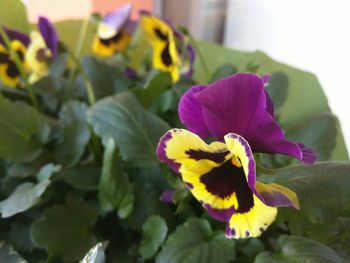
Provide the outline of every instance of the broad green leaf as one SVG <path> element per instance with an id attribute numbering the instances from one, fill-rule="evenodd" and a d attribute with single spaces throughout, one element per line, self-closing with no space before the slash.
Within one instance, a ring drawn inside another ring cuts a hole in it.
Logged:
<path id="1" fill-rule="evenodd" d="M 171 88 L 172 82 L 170 74 L 167 72 L 159 72 L 154 75 L 151 76 L 143 88 L 138 88 L 134 90 L 134 92 L 137 96 L 144 107 L 148 108 L 161 94 Z"/>
<path id="2" fill-rule="evenodd" d="M 288 88 L 289 84 L 287 75 L 285 73 L 281 72 L 276 72 L 271 75 L 271 76 L 266 86 L 266 90 L 271 98 L 274 104 L 274 108 L 277 109 L 281 107 L 286 100 L 287 98 Z"/>
<path id="3" fill-rule="evenodd" d="M 161 251 L 156 258 L 156 263 L 186 263 L 195 262 L 208 263 L 217 262 L 215 263 L 231 262 L 235 257 L 235 251 L 234 240 L 226 238 L 223 232 L 213 233 L 209 224 L 206 220 L 202 219 L 191 218 L 182 225 L 177 228 L 175 232 L 170 235 Z"/>
<path id="4" fill-rule="evenodd" d="M 28 162 L 33 160 L 41 153 L 42 149 L 41 147 L 43 143 L 47 142 L 50 129 L 44 119 L 36 109 L 22 102 L 13 102 L 4 98 L 0 98 L 0 158 L 8 159 L 15 162 Z"/>
<path id="5" fill-rule="evenodd" d="M 280 263 L 284 262 L 289 263 L 304 262 L 331 263 L 339 263 L 343 262 L 341 258 L 331 249 L 325 245 L 304 237 L 292 236 L 288 236 L 284 235 L 279 237 L 277 242 L 278 250 L 276 253 L 263 252 L 257 256 L 254 262 L 257 263 Z"/>
<path id="6" fill-rule="evenodd" d="M 237 70 L 234 65 L 228 64 L 226 64 L 221 66 L 213 73 L 209 82 L 212 83 L 216 81 L 229 76 L 237 72 Z"/>
<path id="7" fill-rule="evenodd" d="M 317 224 L 309 225 L 306 230 L 306 235 L 311 238 L 324 244 L 325 244 L 334 250 L 339 256 L 343 258 L 344 262 L 350 262 L 350 249 L 349 245 L 350 241 L 350 231 L 349 227 L 350 221 L 350 217 L 345 218 L 341 217 L 331 224 Z"/>
<path id="8" fill-rule="evenodd" d="M 80 33 L 82 29 L 82 24 L 85 22 L 81 20 L 65 20 L 67 21 L 56 22 L 54 25 L 58 33 L 60 41 L 61 41 L 67 46 L 70 51 L 74 51 L 76 48 Z M 97 24 L 90 22 L 88 26 L 83 45 L 81 55 L 92 54 L 92 47 L 94 36 L 95 38 Z"/>
<path id="9" fill-rule="evenodd" d="M 43 194 L 50 183 L 50 178 L 52 174 L 57 172 L 60 170 L 60 166 L 56 166 L 52 164 L 47 164 L 40 170 L 37 176 L 38 183 L 36 184 L 29 182 L 25 182 L 19 185 L 11 195 L 6 199 L 0 202 L 0 213 L 2 214 L 2 218 L 10 217 L 14 215 L 27 210 L 36 204 L 40 200 L 40 196 Z"/>
<path id="10" fill-rule="evenodd" d="M 333 115 L 329 113 L 321 113 L 313 116 L 307 119 L 302 123 L 296 126 L 291 129 L 286 131 L 286 135 L 288 139 L 295 141 L 301 142 L 308 146 L 316 153 L 317 157 L 317 161 L 325 161 L 330 159 L 334 148 L 336 145 L 336 139 L 338 131 L 336 127 L 337 123 L 337 118 Z"/>
<path id="11" fill-rule="evenodd" d="M 0 262 L 9 263 L 27 263 L 27 261 L 22 258 L 13 248 L 10 244 L 5 243 L 4 241 L 0 241 Z"/>
<path id="12" fill-rule="evenodd" d="M 116 66 L 111 65 L 107 64 L 104 60 L 93 57 L 86 56 L 82 61 L 82 67 L 88 76 L 90 80 L 93 87 L 94 93 L 97 99 L 103 98 L 124 91 L 129 88 L 132 84 L 122 71 Z"/>
<path id="13" fill-rule="evenodd" d="M 59 116 L 62 121 L 64 126 L 76 121 L 83 122 L 87 121 L 87 113 L 88 107 L 86 103 L 78 101 L 67 101 L 62 107 L 59 113 Z"/>
<path id="14" fill-rule="evenodd" d="M 55 158 L 56 162 L 57 162 L 67 167 L 72 167 L 79 162 L 90 139 L 90 132 L 87 123 L 81 122 L 74 122 L 64 127 L 62 137 L 56 146 L 54 153 Z"/>
<path id="15" fill-rule="evenodd" d="M 139 183 L 135 183 L 134 189 L 137 190 L 134 192 L 135 196 L 135 201 L 134 208 L 132 212 L 128 218 L 129 218 L 132 223 L 132 227 L 138 230 L 140 230 L 147 219 L 153 215 L 159 215 L 167 221 L 167 226 L 175 225 L 175 222 L 173 213 L 169 206 L 165 204 L 160 202 L 159 200 L 161 193 L 156 190 L 154 186 L 148 183 L 141 182 Z"/>
<path id="16" fill-rule="evenodd" d="M 67 69 L 68 55 L 67 53 L 61 53 L 53 60 L 51 65 L 50 66 L 50 76 L 55 79 L 58 79 L 62 77 L 66 69 Z"/>
<path id="17" fill-rule="evenodd" d="M 131 212 L 133 208 L 134 199 L 133 188 L 131 184 L 127 175 L 124 170 L 123 164 L 120 158 L 113 139 L 109 139 L 107 146 L 105 150 L 103 164 L 102 173 L 99 186 L 99 197 L 102 207 L 107 209 L 111 207 L 117 210 L 120 217 L 123 218 L 127 217 Z"/>
<path id="18" fill-rule="evenodd" d="M 105 261 L 105 255 L 103 245 L 102 243 L 99 243 L 97 244 L 89 250 L 89 251 L 85 256 L 79 263 L 104 263 Z"/>
<path id="19" fill-rule="evenodd" d="M 101 172 L 101 168 L 93 164 L 89 164 L 85 165 L 79 165 L 63 171 L 63 179 L 74 188 L 82 190 L 91 191 L 97 190 L 100 178 Z"/>
<path id="20" fill-rule="evenodd" d="M 7 240 L 13 245 L 16 250 L 30 252 L 36 247 L 31 239 L 30 231 L 31 225 L 29 224 L 25 224 L 14 222 L 11 226 L 11 228 L 7 235 Z"/>
<path id="21" fill-rule="evenodd" d="M 29 27 L 26 8 L 22 0 L 1 0 L 0 3 L 0 26 L 4 26 L 8 28 L 13 29 L 20 31 L 24 33 L 28 33 L 29 31 Z"/>
<path id="22" fill-rule="evenodd" d="M 348 187 L 350 184 L 350 178 L 349 174 L 350 168 L 350 162 L 322 162 L 311 166 L 299 165 L 279 169 L 275 176 L 265 176 L 264 179 L 268 181 L 273 181 L 289 188 L 296 192 L 300 203 L 300 210 L 286 209 L 280 209 L 280 216 L 284 219 L 290 222 L 303 232 L 307 229 L 308 224 L 323 224 L 332 222 L 341 216 L 345 217 L 350 216 L 350 193 Z"/>
<path id="23" fill-rule="evenodd" d="M 166 238 L 168 229 L 167 225 L 165 221 L 162 217 L 158 216 L 152 216 L 145 222 L 142 228 L 143 230 L 143 238 L 140 246 L 139 251 L 143 259 L 148 259 L 154 256 L 158 250 L 161 245 L 162 245 Z"/>
<path id="24" fill-rule="evenodd" d="M 144 167 L 158 165 L 158 161 L 156 155 L 156 147 L 161 137 L 166 131 L 170 129 L 169 125 L 158 117 L 147 111 L 142 107 L 134 95 L 126 92 L 99 101 L 88 111 L 88 120 L 93 127 L 96 134 L 100 136 L 106 145 L 109 138 L 113 138 L 120 150 L 121 157 L 126 161 L 135 166 Z"/>
<path id="25" fill-rule="evenodd" d="M 34 221 L 31 232 L 33 240 L 38 247 L 45 248 L 50 256 L 55 257 L 71 253 L 78 248 L 88 240 L 90 232 L 89 229 L 95 224 L 97 217 L 95 209 L 86 203 L 87 202 L 74 202 L 63 205 L 55 205 L 45 211 L 45 213 L 38 219 Z"/>
<path id="26" fill-rule="evenodd" d="M 283 72 L 288 78 L 289 85 L 288 92 L 288 97 L 279 110 L 279 122 L 287 129 L 292 127 L 312 116 L 321 112 L 330 112 L 326 97 L 316 77 L 310 73 L 296 69 L 281 63 L 274 61 L 265 54 L 259 51 L 255 52 L 246 52 L 225 48 L 218 45 L 201 42 L 199 46 L 211 74 L 221 66 L 228 63 L 233 64 L 237 67 L 239 71 L 245 71 L 246 67 L 249 62 L 259 65 L 257 74 L 262 75 L 277 72 Z M 338 130 L 338 134 L 336 138 L 336 148 L 333 150 L 331 160 L 348 160 L 349 158 L 341 131 L 339 125 L 337 125 Z M 194 78 L 198 83 L 203 84 L 206 78 L 200 60 L 195 60 Z"/>

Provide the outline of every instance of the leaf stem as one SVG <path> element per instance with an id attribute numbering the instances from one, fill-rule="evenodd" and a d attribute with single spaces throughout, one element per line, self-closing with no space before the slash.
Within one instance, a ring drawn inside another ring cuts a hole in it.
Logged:
<path id="1" fill-rule="evenodd" d="M 1 25 L 0 28 L 0 34 L 4 42 L 8 49 L 11 53 L 11 57 L 12 57 L 14 61 L 25 84 L 29 91 L 30 96 L 33 106 L 39 109 L 39 107 L 36 95 L 33 87 L 30 83 L 28 79 L 28 77 L 24 69 L 21 61 L 19 56 L 16 51 L 12 48 L 10 39 L 5 31 Z"/>
<path id="2" fill-rule="evenodd" d="M 68 53 L 74 62 L 75 64 L 75 68 L 71 71 L 70 76 L 68 93 L 70 98 L 73 88 L 74 80 L 77 74 L 77 71 L 79 71 L 84 82 L 86 90 L 88 97 L 89 104 L 92 105 L 96 102 L 96 99 L 94 94 L 92 85 L 87 75 L 83 70 L 79 62 L 83 47 L 86 37 L 90 19 L 88 19 L 83 21 L 81 28 L 80 34 L 78 39 L 74 54 L 70 51 L 68 51 Z"/>

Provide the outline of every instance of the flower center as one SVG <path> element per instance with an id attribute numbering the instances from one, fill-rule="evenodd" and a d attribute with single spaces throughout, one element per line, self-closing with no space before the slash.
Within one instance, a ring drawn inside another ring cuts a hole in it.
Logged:
<path id="1" fill-rule="evenodd" d="M 200 180 L 205 186 L 207 191 L 214 195 L 224 199 L 228 198 L 235 192 L 238 203 L 238 209 L 236 206 L 235 211 L 238 213 L 244 213 L 249 211 L 253 207 L 254 203 L 253 194 L 247 182 L 245 174 L 242 165 L 239 166 L 232 164 L 237 162 L 237 160 L 228 160 L 222 165 L 213 169 L 207 173 L 201 176 Z"/>

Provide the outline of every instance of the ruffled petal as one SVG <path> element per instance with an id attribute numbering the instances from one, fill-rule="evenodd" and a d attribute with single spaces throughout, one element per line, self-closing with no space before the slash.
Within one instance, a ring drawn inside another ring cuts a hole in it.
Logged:
<path id="1" fill-rule="evenodd" d="M 206 138 L 210 136 L 210 133 L 205 123 L 202 110 L 202 106 L 196 98 L 196 94 L 206 88 L 206 86 L 195 86 L 190 89 L 181 97 L 178 108 L 178 112 L 181 122 L 186 125 L 188 129 L 203 138 Z"/>
<path id="2" fill-rule="evenodd" d="M 157 155 L 159 160 L 169 165 L 175 172 L 180 173 L 179 169 L 186 164 L 187 166 L 201 160 L 209 161 L 215 166 L 219 165 L 227 159 L 229 153 L 224 143 L 218 142 L 213 143 L 208 145 L 199 137 L 195 134 L 183 129 L 172 129 L 162 136 L 158 145 L 157 150 Z"/>
<path id="3" fill-rule="evenodd" d="M 45 41 L 47 47 L 51 50 L 53 60 L 57 55 L 58 39 L 58 35 L 56 30 L 52 24 L 46 17 L 40 16 L 39 15 L 39 19 L 38 26 L 43 37 Z"/>
<path id="4" fill-rule="evenodd" d="M 285 187 L 275 183 L 267 184 L 257 182 L 256 187 L 257 194 L 262 201 L 267 205 L 275 207 L 288 207 L 292 208 L 299 209 L 299 202 L 296 193 L 289 189 Z"/>
<path id="5" fill-rule="evenodd" d="M 130 4 L 126 4 L 122 6 L 122 7 L 115 11 L 106 15 L 102 20 L 98 28 L 98 36 L 103 39 L 107 39 L 111 38 L 116 35 L 119 31 L 121 29 L 125 26 L 130 17 L 130 16 L 132 9 L 132 5 Z"/>
<path id="6" fill-rule="evenodd" d="M 250 210 L 244 213 L 234 213 L 230 219 L 229 223 L 227 224 L 225 233 L 227 237 L 232 238 L 236 238 L 259 237 L 275 219 L 277 214 L 277 208 L 268 206 L 263 203 L 254 195 L 254 204 Z"/>
<path id="7" fill-rule="evenodd" d="M 20 41 L 26 48 L 29 45 L 30 41 L 30 40 L 29 36 L 18 31 L 12 30 L 5 27 L 3 27 L 6 33 L 10 39 L 11 41 L 16 40 Z M 0 44 L 4 44 L 4 42 L 0 35 Z"/>
<path id="8" fill-rule="evenodd" d="M 296 143 L 286 140 L 283 131 L 275 121 L 271 115 L 271 111 L 267 111 L 266 97 L 264 87 L 264 83 L 262 79 L 254 74 L 244 73 L 239 73 L 216 82 L 210 85 L 202 91 L 196 94 L 196 98 L 202 107 L 203 115 L 206 125 L 211 134 L 220 140 L 228 133 L 233 132 L 242 136 L 248 141 L 254 152 L 279 153 L 289 155 L 307 163 L 309 159 L 304 158 L 303 153 L 299 145 Z"/>

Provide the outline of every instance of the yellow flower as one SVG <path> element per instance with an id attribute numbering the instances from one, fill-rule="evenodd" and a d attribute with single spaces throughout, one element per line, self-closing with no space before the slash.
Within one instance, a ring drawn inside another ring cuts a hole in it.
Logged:
<path id="1" fill-rule="evenodd" d="M 153 50 L 153 67 L 159 69 L 163 71 L 170 72 L 174 83 L 179 79 L 179 67 L 181 64 L 180 58 L 176 46 L 175 39 L 173 31 L 171 27 L 160 19 L 154 16 L 150 15 L 143 15 L 140 22 L 143 30 Z"/>
<path id="2" fill-rule="evenodd" d="M 9 50 L 2 44 L 0 44 L 0 79 L 5 86 L 12 87 L 16 87 L 20 82 L 20 73 Z M 13 40 L 12 39 L 11 44 L 12 49 L 16 52 L 24 66 L 25 66 L 25 58 L 26 48 L 24 44 L 18 40 Z"/>

